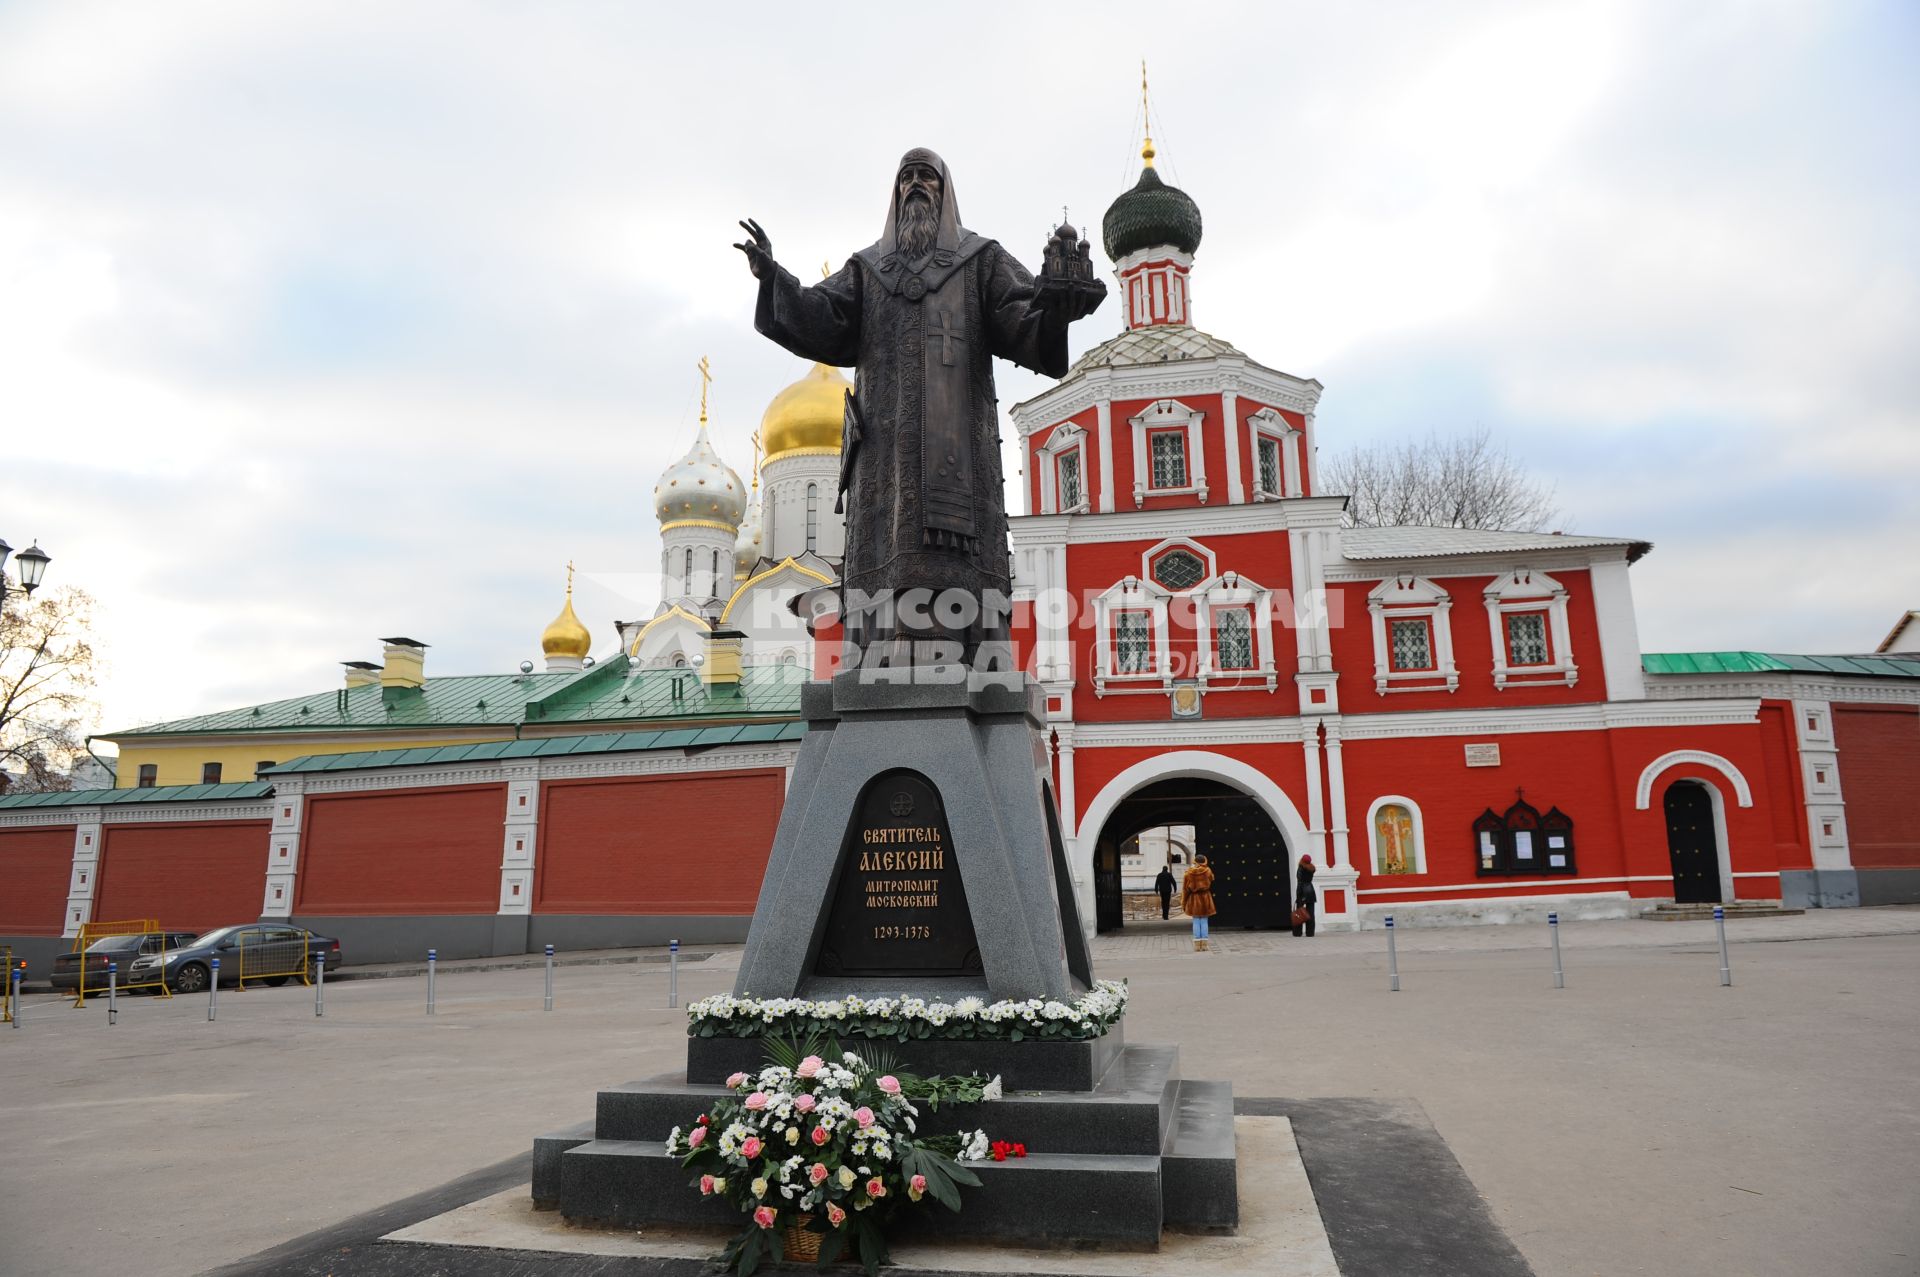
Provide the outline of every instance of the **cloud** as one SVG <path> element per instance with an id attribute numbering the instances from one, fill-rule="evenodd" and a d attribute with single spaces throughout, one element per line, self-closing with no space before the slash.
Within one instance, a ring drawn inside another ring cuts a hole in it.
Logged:
<path id="1" fill-rule="evenodd" d="M 0 26 L 0 534 L 47 545 L 52 573 L 100 596 L 111 669 L 102 726 L 119 726 L 324 687 L 387 632 L 427 638 L 437 670 L 501 670 L 534 655 L 570 558 L 582 566 L 581 612 L 603 644 L 658 560 L 652 480 L 691 441 L 698 357 L 713 359 L 715 439 L 742 471 L 761 408 L 804 367 L 751 332 L 752 287 L 730 242 L 736 217 L 758 216 L 793 269 L 840 261 L 877 233 L 891 164 L 909 145 L 931 144 L 953 163 L 966 220 L 1031 259 L 1062 204 L 1090 224 L 1134 175 L 1139 44 L 1167 31 L 1164 6 L 1118 5 L 1080 16 L 989 4 L 960 24 L 931 12 L 751 5 L 673 14 L 651 7 L 207 3 L 8 7 Z M 1194 289 L 1199 322 L 1264 362 L 1325 381 L 1320 445 L 1487 425 L 1559 489 L 1571 528 L 1649 536 L 1660 548 L 1634 572 L 1648 647 L 1862 648 L 1914 599 L 1912 483 L 1920 473 L 1918 318 L 1915 17 L 1904 7 L 1485 5 L 1191 8 L 1152 66 L 1161 166 L 1206 212 Z M 1076 352 L 1114 331 L 1114 303 L 1075 332 Z M 1041 379 L 1003 368 L 1002 402 L 1030 397 Z"/>

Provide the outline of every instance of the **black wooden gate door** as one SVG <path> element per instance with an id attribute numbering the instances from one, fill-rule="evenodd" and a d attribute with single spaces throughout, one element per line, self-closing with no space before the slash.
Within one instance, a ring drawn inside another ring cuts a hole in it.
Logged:
<path id="1" fill-rule="evenodd" d="M 1664 802 L 1676 903 L 1719 903 L 1721 899 L 1718 853 L 1711 799 L 1702 785 L 1676 782 L 1667 789 Z"/>
<path id="2" fill-rule="evenodd" d="M 1094 884 L 1096 911 L 1096 932 L 1103 933 L 1121 928 L 1123 924 L 1123 888 L 1120 851 L 1119 846 L 1103 836 L 1095 846 Z"/>
<path id="3" fill-rule="evenodd" d="M 1196 829 L 1197 853 L 1206 855 L 1214 872 L 1215 925 L 1228 927 L 1287 928 L 1292 905 L 1292 877 L 1286 845 L 1264 810 L 1252 798 L 1235 796 L 1202 801 Z"/>

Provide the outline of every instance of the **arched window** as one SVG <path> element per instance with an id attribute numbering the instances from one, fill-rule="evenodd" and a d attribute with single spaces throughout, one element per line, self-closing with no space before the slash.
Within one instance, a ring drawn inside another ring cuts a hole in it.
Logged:
<path id="1" fill-rule="evenodd" d="M 721 552 L 717 548 L 712 551 L 712 569 L 714 584 L 712 592 L 717 596 L 720 591 L 721 573 L 720 575 Z"/>
<path id="2" fill-rule="evenodd" d="M 685 550 L 682 589 L 683 593 L 691 593 L 693 588 L 692 580 L 694 568 L 693 563 L 694 550 L 690 547 Z"/>
<path id="3" fill-rule="evenodd" d="M 813 553 L 816 549 L 818 529 L 818 484 L 808 483 L 806 494 L 805 550 Z"/>

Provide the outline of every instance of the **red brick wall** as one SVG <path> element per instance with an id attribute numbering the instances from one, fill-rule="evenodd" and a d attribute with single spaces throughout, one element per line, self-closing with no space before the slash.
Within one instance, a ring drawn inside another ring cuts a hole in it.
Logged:
<path id="1" fill-rule="evenodd" d="M 249 820 L 184 824 L 105 825 L 93 915 L 96 922 L 153 917 L 165 928 L 200 930 L 258 919 L 261 914 L 269 840 L 269 821 Z"/>
<path id="2" fill-rule="evenodd" d="M 535 892 L 536 913 L 752 914 L 784 798 L 784 772 L 770 769 L 698 777 L 672 776 L 548 782 L 543 785 Z"/>
<path id="3" fill-rule="evenodd" d="M 1847 828 L 1853 864 L 1859 868 L 1920 867 L 1920 820 L 1916 820 L 1915 800 L 1920 791 L 1920 712 L 1913 707 L 1835 703 L 1832 710 Z"/>
<path id="4" fill-rule="evenodd" d="M 57 936 L 61 934 L 75 841 L 74 826 L 68 825 L 49 828 L 0 830 L 0 903 L 0 934 Z"/>
<path id="5" fill-rule="evenodd" d="M 383 793 L 352 793 L 308 798 L 300 850 L 296 912 L 309 915 L 350 914 L 380 915 L 490 913 L 498 910 L 506 801 L 506 786 L 497 784 Z"/>

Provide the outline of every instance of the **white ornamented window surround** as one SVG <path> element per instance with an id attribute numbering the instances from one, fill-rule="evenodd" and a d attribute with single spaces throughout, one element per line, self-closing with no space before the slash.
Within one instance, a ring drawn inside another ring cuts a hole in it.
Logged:
<path id="1" fill-rule="evenodd" d="M 1269 692 L 1276 689 L 1278 680 L 1274 654 L 1272 593 L 1268 589 L 1229 570 L 1195 591 L 1195 619 L 1202 680 L 1215 684 L 1259 680 Z M 1221 668 L 1215 648 L 1216 613 L 1242 609 L 1250 618 L 1253 665 L 1240 669 Z"/>
<path id="2" fill-rule="evenodd" d="M 1264 408 L 1248 416 L 1246 423 L 1251 445 L 1253 472 L 1251 487 L 1255 502 L 1303 496 L 1300 442 L 1304 433 L 1288 422 L 1282 414 L 1271 408 Z M 1266 484 L 1261 463 L 1262 440 L 1270 440 L 1277 451 L 1279 460 L 1279 489 L 1270 489 Z"/>
<path id="3" fill-rule="evenodd" d="M 1143 506 L 1146 496 L 1195 495 L 1201 504 L 1208 502 L 1209 490 L 1205 467 L 1202 426 L 1205 414 L 1172 399 L 1155 401 L 1143 412 L 1131 418 L 1134 474 L 1133 493 L 1136 508 Z M 1186 478 L 1185 484 L 1163 487 L 1153 485 L 1149 432 L 1176 428 L 1184 431 Z"/>
<path id="4" fill-rule="evenodd" d="M 1511 686 L 1576 685 L 1579 670 L 1572 659 L 1568 610 L 1568 593 L 1564 586 L 1546 574 L 1522 567 L 1496 578 L 1484 591 L 1492 643 L 1494 684 L 1498 690 Z M 1509 658 L 1507 617 L 1514 613 L 1544 612 L 1549 659 L 1545 663 L 1513 664 Z"/>
<path id="5" fill-rule="evenodd" d="M 1129 576 L 1094 598 L 1095 636 L 1095 663 L 1094 676 L 1096 695 L 1105 695 L 1108 690 L 1158 690 L 1171 685 L 1171 666 L 1168 627 L 1168 593 L 1149 581 Z M 1138 672 L 1122 673 L 1118 666 L 1117 651 L 1121 613 L 1143 614 L 1149 622 L 1151 666 Z"/>
<path id="6" fill-rule="evenodd" d="M 1040 512 L 1044 514 L 1066 514 L 1085 513 L 1090 510 L 1090 489 L 1085 430 L 1069 421 L 1055 428 L 1039 448 Z M 1080 486 L 1079 502 L 1063 506 L 1059 489 L 1060 463 L 1062 458 L 1071 455 L 1078 458 Z"/>
<path id="7" fill-rule="evenodd" d="M 1450 598 L 1443 588 L 1426 578 L 1402 574 L 1384 581 L 1367 594 L 1375 658 L 1375 688 L 1377 695 L 1410 691 L 1458 691 L 1459 680 L 1450 632 Z M 1391 622 L 1398 620 L 1420 620 L 1428 625 L 1431 669 L 1396 669 L 1393 657 Z"/>
<path id="8" fill-rule="evenodd" d="M 1163 539 L 1142 553 L 1140 577 L 1145 581 L 1153 583 L 1163 590 L 1168 588 L 1158 582 L 1154 572 L 1156 561 L 1172 550 L 1185 550 L 1200 559 L 1204 567 L 1200 580 L 1195 583 L 1195 588 L 1219 574 L 1215 553 L 1200 542 L 1182 537 Z"/>

